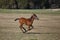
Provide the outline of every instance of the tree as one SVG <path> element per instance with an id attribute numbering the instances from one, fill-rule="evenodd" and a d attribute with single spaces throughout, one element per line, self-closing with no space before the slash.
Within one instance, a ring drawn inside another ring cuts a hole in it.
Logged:
<path id="1" fill-rule="evenodd" d="M 44 4 L 46 9 L 49 9 L 51 5 L 49 2 L 49 0 L 46 0 Z"/>
<path id="2" fill-rule="evenodd" d="M 14 0 L 15 9 L 20 9 L 18 8 L 18 4 L 17 0 Z"/>

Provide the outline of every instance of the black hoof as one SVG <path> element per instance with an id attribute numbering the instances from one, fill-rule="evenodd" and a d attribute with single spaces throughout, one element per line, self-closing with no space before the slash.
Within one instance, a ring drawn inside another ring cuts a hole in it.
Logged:
<path id="1" fill-rule="evenodd" d="M 26 31 L 24 32 L 22 33 L 24 33 L 28 32 Z"/>
<path id="2" fill-rule="evenodd" d="M 24 31 L 23 33 L 25 33 Z"/>
<path id="3" fill-rule="evenodd" d="M 27 32 L 22 32 L 25 33 Z"/>

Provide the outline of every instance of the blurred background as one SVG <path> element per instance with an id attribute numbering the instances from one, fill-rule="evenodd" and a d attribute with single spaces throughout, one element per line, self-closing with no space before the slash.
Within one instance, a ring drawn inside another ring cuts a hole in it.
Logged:
<path id="1" fill-rule="evenodd" d="M 55 9 L 60 8 L 60 0 L 0 0 L 0 9 Z"/>

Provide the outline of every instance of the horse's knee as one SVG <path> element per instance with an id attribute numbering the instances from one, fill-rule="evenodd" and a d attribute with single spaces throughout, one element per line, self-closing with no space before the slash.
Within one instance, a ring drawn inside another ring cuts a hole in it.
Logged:
<path id="1" fill-rule="evenodd" d="M 30 25 L 28 28 L 28 31 L 31 30 Z"/>

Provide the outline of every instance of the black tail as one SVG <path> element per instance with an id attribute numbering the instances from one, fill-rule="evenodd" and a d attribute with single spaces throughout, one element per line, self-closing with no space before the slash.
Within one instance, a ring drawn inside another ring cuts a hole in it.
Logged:
<path id="1" fill-rule="evenodd" d="M 19 18 L 17 18 L 13 21 L 15 21 L 19 20 Z"/>

